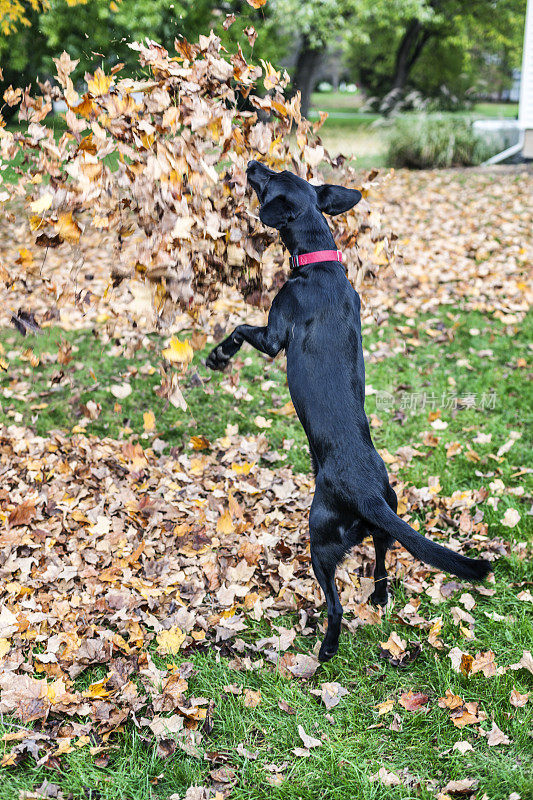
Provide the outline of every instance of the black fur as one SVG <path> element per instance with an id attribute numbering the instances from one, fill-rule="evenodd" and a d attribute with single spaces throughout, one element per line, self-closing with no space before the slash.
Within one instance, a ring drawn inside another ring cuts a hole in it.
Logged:
<path id="1" fill-rule="evenodd" d="M 319 654 L 320 661 L 328 660 L 337 652 L 342 615 L 342 610 L 335 584 L 335 568 L 350 549 L 368 535 L 373 537 L 376 553 L 374 603 L 383 605 L 387 603 L 386 551 L 396 539 L 419 560 L 465 579 L 481 580 L 490 570 L 490 562 L 467 558 L 423 537 L 396 515 L 397 498 L 389 482 L 385 464 L 373 446 L 364 407 L 365 377 L 361 335 L 360 300 L 339 262 L 320 262 L 295 269 L 272 303 L 267 327 L 240 325 L 210 353 L 206 364 L 213 369 L 223 369 L 245 341 L 273 358 L 285 348 L 289 389 L 297 413 L 307 435 L 316 476 L 316 487 L 309 518 L 312 566 L 328 603 L 328 629 Z M 348 210 L 362 198 L 358 191 L 330 185 L 316 187 L 287 171 L 277 173 L 252 160 L 247 171 L 249 183 L 255 191 L 261 204 L 260 217 L 265 224 L 279 229 L 283 243 L 293 255 L 337 248 L 323 213 L 336 214 Z"/>

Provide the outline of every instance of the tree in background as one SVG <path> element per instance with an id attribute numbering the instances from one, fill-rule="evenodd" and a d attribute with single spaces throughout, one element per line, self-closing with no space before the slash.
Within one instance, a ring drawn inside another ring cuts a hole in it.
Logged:
<path id="1" fill-rule="evenodd" d="M 183 36 L 191 41 L 213 28 L 231 53 L 240 43 L 247 58 L 270 60 L 275 66 L 290 59 L 293 89 L 302 92 L 302 113 L 308 114 L 311 95 L 325 54 L 333 48 L 343 50 L 347 69 L 364 90 L 381 98 L 394 89 L 400 93 L 412 85 L 428 97 L 437 94 L 442 84 L 460 96 L 473 87 L 500 90 L 509 79 L 512 69 L 520 64 L 526 0 L 472 0 L 467 4 L 459 0 L 306 0 L 270 0 L 256 9 L 256 0 L 41 0 L 0 0 L 0 58 L 4 74 L 4 86 L 25 86 L 55 74 L 52 58 L 65 49 L 80 62 L 73 79 L 78 81 L 99 62 L 108 67 L 123 61 L 133 72 L 139 67 L 127 42 L 148 37 L 172 51 L 175 37 Z"/>
<path id="2" fill-rule="evenodd" d="M 270 0 L 269 9 L 277 26 L 291 36 L 296 47 L 295 65 L 292 71 L 293 87 L 295 91 L 300 91 L 302 96 L 301 105 L 303 114 L 308 115 L 311 95 L 315 85 L 317 74 L 327 50 L 345 40 L 348 32 L 357 38 L 357 30 L 353 27 L 361 9 L 369 0 L 308 0 L 304 3 L 299 0 Z"/>
<path id="3" fill-rule="evenodd" d="M 257 11 L 244 0 L 232 0 L 220 3 L 215 0 L 49 0 L 41 3 L 36 1 L 25 9 L 24 20 L 13 12 L 10 19 L 19 21 L 18 29 L 11 28 L 9 35 L 0 36 L 0 57 L 4 74 L 4 86 L 27 86 L 38 78 L 42 80 L 56 74 L 53 59 L 64 50 L 80 62 L 73 76 L 74 81 L 81 80 L 86 71 L 92 70 L 99 64 L 110 67 L 122 61 L 131 72 L 139 71 L 136 55 L 128 46 L 128 42 L 149 38 L 160 43 L 170 51 L 174 50 L 174 39 L 183 37 L 193 41 L 213 28 L 232 53 L 240 43 L 246 55 L 276 61 L 289 50 L 290 38 L 280 27 L 277 19 L 264 9 Z M 232 14 L 237 19 L 229 26 L 225 19 Z M 9 0 L 0 0 L 1 9 Z M 72 5 L 79 6 L 70 12 Z"/>
<path id="4" fill-rule="evenodd" d="M 526 0 L 471 0 L 468 4 L 458 0 L 373 0 L 364 11 L 362 2 L 359 9 L 362 29 L 370 34 L 364 40 L 359 32 L 348 46 L 349 53 L 348 60 L 355 78 L 371 93 L 383 96 L 394 90 L 401 92 L 409 85 L 418 88 L 425 94 L 435 94 L 444 83 L 455 92 L 463 93 L 475 84 L 491 56 L 498 54 L 509 77 L 512 68 L 520 65 Z"/>
<path id="5" fill-rule="evenodd" d="M 52 0 L 0 0 L 0 62 L 2 66 L 3 80 L 0 73 L 0 85 L 27 85 L 35 79 L 41 66 L 43 56 L 46 51 L 46 39 L 41 32 L 39 24 L 43 15 L 51 12 L 53 4 Z M 64 0 L 62 12 L 67 8 L 85 4 L 88 0 Z"/>
<path id="6" fill-rule="evenodd" d="M 47 0 L 28 0 L 28 2 L 22 2 L 22 0 L 0 0 L 0 33 L 5 36 L 12 34 L 22 27 L 30 27 L 32 23 L 31 18 L 31 12 L 39 10 L 48 6 Z M 73 0 L 72 5 L 76 4 L 77 0 Z"/>

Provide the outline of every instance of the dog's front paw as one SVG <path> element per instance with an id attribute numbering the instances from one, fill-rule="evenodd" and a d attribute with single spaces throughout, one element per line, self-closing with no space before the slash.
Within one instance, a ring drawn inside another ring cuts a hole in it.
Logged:
<path id="1" fill-rule="evenodd" d="M 224 354 L 223 350 L 221 345 L 219 345 L 213 349 L 209 355 L 206 360 L 206 366 L 213 370 L 220 371 L 224 370 L 230 360 L 230 356 Z"/>

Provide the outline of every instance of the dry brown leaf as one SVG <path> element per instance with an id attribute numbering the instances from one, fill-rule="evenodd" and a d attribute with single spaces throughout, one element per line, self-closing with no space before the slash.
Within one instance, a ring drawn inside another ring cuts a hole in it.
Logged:
<path id="1" fill-rule="evenodd" d="M 257 690 L 245 689 L 244 692 L 244 705 L 249 708 L 254 708 L 258 706 L 261 702 L 261 690 Z"/>
<path id="2" fill-rule="evenodd" d="M 460 794 L 470 794 L 478 785 L 479 781 L 475 779 L 465 778 L 460 780 L 451 780 L 443 789 L 443 793 Z"/>
<path id="3" fill-rule="evenodd" d="M 324 745 L 323 744 L 322 740 L 318 739 L 307 734 L 304 729 L 302 725 L 298 725 L 298 732 L 301 739 L 306 749 L 311 749 L 317 747 Z"/>
<path id="4" fill-rule="evenodd" d="M 510 701 L 511 705 L 518 708 L 526 705 L 529 699 L 529 693 L 521 694 L 514 686 L 510 694 Z"/>
<path id="5" fill-rule="evenodd" d="M 14 527 L 24 525 L 29 525 L 35 517 L 36 513 L 35 502 L 32 500 L 27 500 L 17 506 L 10 513 L 8 517 L 8 522 L 10 527 Z"/>
<path id="6" fill-rule="evenodd" d="M 510 744 L 510 739 L 493 721 L 491 730 L 487 733 L 487 742 L 490 747 L 501 745 L 506 745 Z"/>
<path id="7" fill-rule="evenodd" d="M 399 702 L 402 707 L 409 711 L 415 711 L 425 706 L 428 700 L 428 696 L 420 692 L 414 692 L 410 690 L 406 693 L 402 693 L 399 698 Z"/>

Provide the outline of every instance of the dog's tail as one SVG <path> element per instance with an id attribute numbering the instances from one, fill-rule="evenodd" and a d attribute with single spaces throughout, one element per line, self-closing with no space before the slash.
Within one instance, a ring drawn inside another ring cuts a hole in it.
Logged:
<path id="1" fill-rule="evenodd" d="M 373 506 L 369 505 L 360 511 L 366 520 L 389 534 L 398 541 L 416 558 L 446 572 L 471 581 L 478 581 L 483 579 L 491 569 L 490 561 L 472 559 L 453 551 L 422 536 L 396 515 L 383 499 Z"/>

